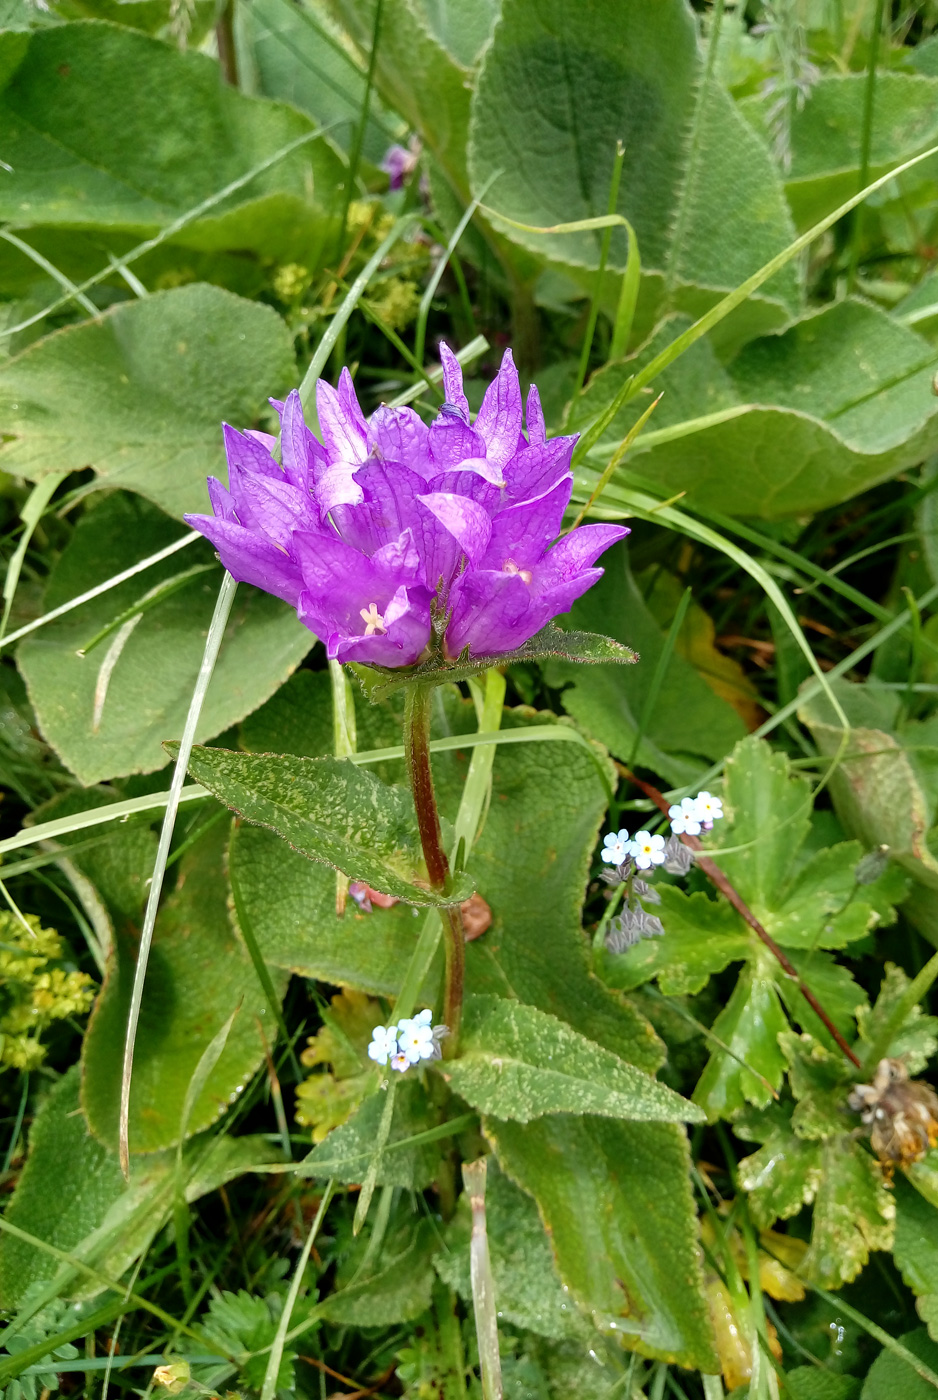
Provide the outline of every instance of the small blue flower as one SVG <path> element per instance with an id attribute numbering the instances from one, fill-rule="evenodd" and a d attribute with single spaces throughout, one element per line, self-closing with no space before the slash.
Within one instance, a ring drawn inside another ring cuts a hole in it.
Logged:
<path id="1" fill-rule="evenodd" d="M 722 800 L 713 796 L 707 791 L 703 791 L 694 799 L 696 810 L 696 815 L 704 829 L 711 830 L 715 821 L 724 817 Z"/>
<path id="2" fill-rule="evenodd" d="M 412 1018 L 406 1018 L 399 1021 L 397 1029 L 400 1051 L 407 1059 L 409 1064 L 416 1064 L 421 1060 L 433 1058 L 435 1049 L 433 1036 L 432 1013 L 429 1009 L 425 1009 Z"/>
<path id="3" fill-rule="evenodd" d="M 373 1029 L 372 1040 L 368 1047 L 369 1058 L 382 1065 L 387 1065 L 389 1059 L 396 1055 L 398 1051 L 398 1031 L 396 1027 L 387 1027 L 379 1025 Z"/>
<path id="4" fill-rule="evenodd" d="M 646 831 L 638 831 L 631 842 L 629 853 L 633 858 L 637 867 L 644 870 L 662 864 L 666 859 L 664 838 L 659 834 L 652 835 Z"/>
<path id="5" fill-rule="evenodd" d="M 603 862 L 616 866 L 621 865 L 630 851 L 630 838 L 627 830 L 623 828 L 616 833 L 608 833 L 604 838 L 603 848 L 600 854 Z"/>
<path id="6" fill-rule="evenodd" d="M 679 805 L 672 805 L 669 809 L 671 830 L 676 834 L 700 835 L 702 826 L 698 811 L 698 799 L 685 797 Z"/>
<path id="7" fill-rule="evenodd" d="M 393 1071 L 404 1072 L 410 1067 L 411 1062 L 405 1053 L 400 1052 L 392 1056 L 390 1063 Z"/>

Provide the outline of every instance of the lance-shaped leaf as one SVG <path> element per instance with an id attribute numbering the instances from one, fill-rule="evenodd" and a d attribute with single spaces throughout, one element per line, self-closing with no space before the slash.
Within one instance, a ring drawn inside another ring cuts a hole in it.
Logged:
<path id="1" fill-rule="evenodd" d="M 521 661 L 536 661 L 551 658 L 590 664 L 615 663 L 633 664 L 639 660 L 638 654 L 629 647 L 609 637 L 590 632 L 564 631 L 550 623 L 518 649 L 496 655 L 471 657 L 466 654 L 450 664 L 432 660 L 415 667 L 392 669 L 358 666 L 354 668 L 369 699 L 375 701 L 386 697 L 411 681 L 437 685 L 461 681 L 480 674 L 493 667 Z"/>
<path id="2" fill-rule="evenodd" d="M 504 1171 L 534 1198 L 551 1239 L 560 1277 L 603 1334 L 650 1356 L 713 1373 L 718 1370 L 701 1271 L 696 1214 L 690 1184 L 686 1134 L 677 1125 L 624 1123 L 598 1118 L 556 1114 L 526 1125 L 487 1119 L 484 1125 Z"/>
<path id="3" fill-rule="evenodd" d="M 459 1057 L 441 1064 L 441 1072 L 458 1094 L 481 1112 L 523 1123 L 553 1113 L 596 1114 L 605 1117 L 642 1121 L 703 1121 L 704 1114 L 674 1092 L 546 1012 L 525 1004 L 491 996 L 473 996 L 467 1001 Z"/>
<path id="4" fill-rule="evenodd" d="M 414 905 L 458 904 L 472 893 L 473 885 L 467 876 L 457 877 L 445 895 L 433 890 L 426 878 L 412 801 L 403 788 L 388 786 L 348 760 L 332 758 L 298 758 L 288 755 L 243 754 L 196 745 L 189 760 L 189 773 L 236 813 L 252 823 L 274 830 L 293 848 L 310 859 L 334 866 L 350 877 Z M 165 746 L 175 755 L 179 746 L 172 744 Z"/>

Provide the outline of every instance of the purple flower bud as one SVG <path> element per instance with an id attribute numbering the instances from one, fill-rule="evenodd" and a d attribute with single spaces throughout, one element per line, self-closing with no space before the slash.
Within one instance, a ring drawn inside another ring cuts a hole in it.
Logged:
<path id="1" fill-rule="evenodd" d="M 379 168 L 389 175 L 389 187 L 392 191 L 402 188 L 408 175 L 412 172 L 416 165 L 419 157 L 419 147 L 408 149 L 396 143 L 390 146 L 380 164 Z"/>
<path id="2" fill-rule="evenodd" d="M 317 408 L 322 443 L 307 429 L 296 390 L 280 405 L 282 466 L 271 456 L 269 437 L 224 428 L 230 486 L 208 478 L 212 514 L 185 517 L 213 543 L 230 574 L 290 602 L 306 626 L 324 641 L 329 658 L 397 669 L 432 657 L 493 656 L 516 649 L 564 611 L 603 574 L 595 559 L 629 531 L 616 525 L 586 524 L 557 539 L 572 489 L 571 456 L 576 437 L 547 438 L 536 388 L 528 394 L 525 438 L 520 386 L 510 350 L 471 424 L 459 363 L 446 345 L 441 346 L 446 403 L 429 427 L 410 409 L 381 407 L 366 421 L 347 370 L 343 370 L 337 388 L 318 381 Z"/>

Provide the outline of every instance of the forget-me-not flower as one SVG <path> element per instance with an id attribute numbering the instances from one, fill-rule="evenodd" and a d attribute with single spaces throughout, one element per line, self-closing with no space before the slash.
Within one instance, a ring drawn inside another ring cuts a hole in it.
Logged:
<path id="1" fill-rule="evenodd" d="M 665 859 L 665 844 L 664 837 L 659 834 L 652 835 L 646 831 L 639 831 L 632 840 L 630 852 L 638 869 L 646 869 L 662 864 Z"/>
<path id="2" fill-rule="evenodd" d="M 396 1026 L 387 1027 L 379 1025 L 374 1028 L 372 1034 L 372 1040 L 368 1047 L 368 1057 L 380 1065 L 387 1065 L 390 1058 L 398 1053 L 398 1031 Z"/>
<path id="3" fill-rule="evenodd" d="M 617 866 L 623 863 L 630 851 L 631 842 L 628 831 L 624 828 L 615 833 L 609 833 L 604 837 L 603 848 L 600 854 L 603 862 Z"/>
<path id="4" fill-rule="evenodd" d="M 679 805 L 672 805 L 669 810 L 671 830 L 676 834 L 700 835 L 702 827 L 698 814 L 697 799 L 684 797 Z"/>

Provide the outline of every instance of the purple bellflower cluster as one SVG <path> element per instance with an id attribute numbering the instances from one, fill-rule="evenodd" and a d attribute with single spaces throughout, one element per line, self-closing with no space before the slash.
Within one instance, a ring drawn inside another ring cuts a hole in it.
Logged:
<path id="1" fill-rule="evenodd" d="M 563 612 L 602 575 L 594 560 L 629 531 L 607 523 L 580 526 L 557 540 L 572 488 L 571 458 L 575 436 L 547 439 L 539 395 L 532 385 L 526 404 L 527 437 L 523 434 L 521 385 L 509 350 L 472 423 L 458 360 L 442 345 L 445 403 L 428 427 L 412 409 L 381 406 L 367 420 L 362 413 L 348 371 L 343 369 L 337 389 L 320 379 L 315 396 L 322 442 L 307 428 L 296 390 L 280 405 L 282 466 L 271 455 L 276 441 L 268 435 L 224 428 L 230 487 L 208 478 L 213 515 L 187 515 L 187 522 L 214 543 L 223 564 L 236 580 L 254 584 L 295 606 L 300 620 L 324 642 L 330 659 L 396 668 L 427 660 L 496 655 L 515 650 Z"/>

